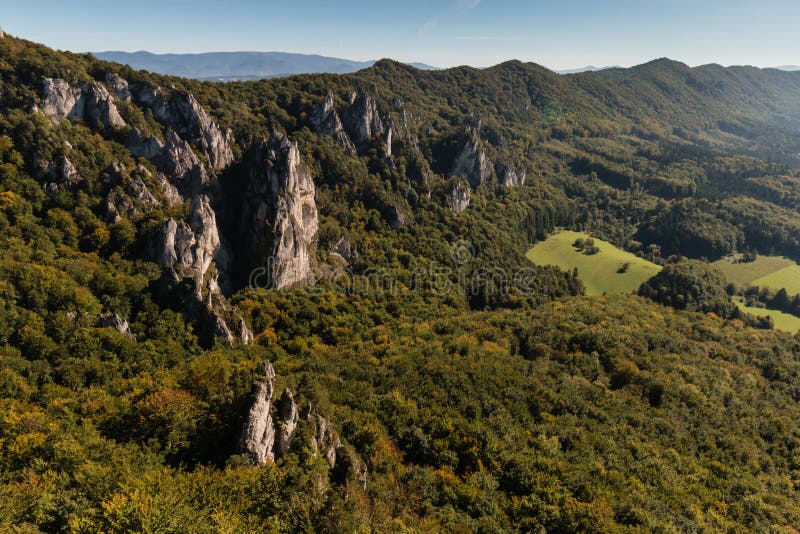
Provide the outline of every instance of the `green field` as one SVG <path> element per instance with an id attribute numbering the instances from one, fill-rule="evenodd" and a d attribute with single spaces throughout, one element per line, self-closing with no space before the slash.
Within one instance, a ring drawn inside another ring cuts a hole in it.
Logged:
<path id="1" fill-rule="evenodd" d="M 791 295 L 800 294 L 800 266 L 791 260 L 783 257 L 769 256 L 758 256 L 754 262 L 746 263 L 735 263 L 732 258 L 725 258 L 714 263 L 723 273 L 728 280 L 740 286 L 745 286 L 749 285 L 768 288 L 774 291 L 785 289 Z"/>
<path id="2" fill-rule="evenodd" d="M 774 310 L 746 306 L 739 298 L 734 299 L 737 306 L 743 311 L 747 313 L 758 317 L 769 316 L 773 318 L 775 329 L 792 333 L 800 332 L 800 318 L 793 315 Z"/>
<path id="3" fill-rule="evenodd" d="M 659 273 L 661 267 L 618 248 L 607 242 L 594 238 L 595 245 L 601 250 L 596 255 L 588 256 L 577 250 L 573 245 L 577 238 L 586 239 L 592 237 L 583 233 L 568 231 L 561 231 L 552 235 L 544 241 L 536 244 L 525 256 L 534 263 L 540 265 L 554 265 L 566 271 L 570 271 L 577 267 L 579 276 L 585 285 L 587 295 L 617 294 L 635 292 L 642 283 Z M 618 272 L 625 263 L 629 264 L 627 271 L 623 273 Z"/>

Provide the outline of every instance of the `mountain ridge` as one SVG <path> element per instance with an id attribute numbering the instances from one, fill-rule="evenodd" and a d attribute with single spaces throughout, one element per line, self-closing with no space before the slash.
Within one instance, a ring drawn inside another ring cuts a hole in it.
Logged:
<path id="1" fill-rule="evenodd" d="M 145 70 L 156 73 L 205 80 L 235 81 L 288 76 L 299 74 L 330 73 L 339 74 L 355 72 L 371 66 L 377 61 L 357 61 L 315 54 L 305 54 L 285 52 L 259 52 L 255 51 L 211 52 L 178 54 L 174 53 L 157 54 L 144 50 L 134 52 L 112 51 L 90 52 L 94 56 L 104 60 L 128 65 L 137 70 Z M 410 63 L 417 68 L 432 70 L 437 68 L 421 63 Z"/>

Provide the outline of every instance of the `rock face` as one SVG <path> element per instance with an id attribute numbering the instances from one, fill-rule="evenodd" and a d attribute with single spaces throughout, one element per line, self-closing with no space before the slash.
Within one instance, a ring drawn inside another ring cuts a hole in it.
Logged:
<path id="1" fill-rule="evenodd" d="M 459 180 L 453 187 L 447 195 L 447 203 L 450 208 L 457 213 L 460 213 L 467 209 L 470 203 L 471 197 L 471 191 L 468 183 L 463 180 Z"/>
<path id="2" fill-rule="evenodd" d="M 461 152 L 457 157 L 450 172 L 450 176 L 462 176 L 466 177 L 472 187 L 476 188 L 485 183 L 494 171 L 494 166 L 485 153 L 481 150 L 477 130 L 475 130 L 465 144 Z"/>
<path id="3" fill-rule="evenodd" d="M 43 162 L 38 162 L 39 169 L 49 181 L 44 186 L 45 191 L 51 194 L 63 189 L 71 189 L 82 182 L 83 178 L 79 173 L 75 167 L 67 157 L 63 157 L 62 163 L 58 164 L 51 161 Z"/>
<path id="4" fill-rule="evenodd" d="M 371 95 L 364 93 L 358 93 L 351 97 L 352 104 L 344 115 L 345 125 L 352 139 L 359 145 L 363 144 L 375 135 L 381 135 L 384 131 L 384 124 L 380 117 L 374 100 Z"/>
<path id="5" fill-rule="evenodd" d="M 250 268 L 267 267 L 270 286 L 279 289 L 309 282 L 311 271 L 311 252 L 314 246 L 318 229 L 317 209 L 315 202 L 315 187 L 309 171 L 302 162 L 298 147 L 283 134 L 274 132 L 271 138 L 256 145 L 249 156 L 249 174 L 241 225 L 241 235 L 245 236 L 245 248 L 254 260 Z"/>
<path id="6" fill-rule="evenodd" d="M 173 182 L 181 193 L 187 196 L 197 194 L 209 183 L 209 177 L 203 165 L 188 143 L 181 138 L 175 131 L 168 129 L 165 133 L 165 140 L 162 152 L 155 159 L 159 168 L 172 178 Z"/>
<path id="7" fill-rule="evenodd" d="M 355 147 L 345 131 L 340 117 L 334 106 L 334 94 L 329 90 L 325 100 L 317 109 L 311 118 L 311 122 L 318 134 L 330 136 L 347 152 L 353 154 L 356 152 Z"/>
<path id="8" fill-rule="evenodd" d="M 84 111 L 85 119 L 90 123 L 96 125 L 106 125 L 115 128 L 119 128 L 125 126 L 125 122 L 119 114 L 111 96 L 104 86 L 97 82 L 92 82 L 83 88 L 85 103 L 85 107 Z"/>
<path id="9" fill-rule="evenodd" d="M 192 199 L 189 223 L 171 218 L 164 223 L 154 256 L 159 264 L 170 267 L 180 266 L 185 274 L 195 281 L 195 289 L 199 297 L 202 295 L 204 278 L 213 262 L 219 272 L 225 272 L 229 267 L 229 258 L 226 250 L 222 245 L 215 212 L 211 206 L 209 198 L 205 195 L 199 195 Z"/>
<path id="10" fill-rule="evenodd" d="M 176 92 L 168 98 L 160 88 L 144 85 L 137 85 L 133 92 L 135 99 L 139 104 L 150 107 L 156 120 L 170 127 L 181 137 L 204 152 L 208 157 L 211 168 L 216 169 L 222 169 L 228 166 L 233 160 L 233 153 L 231 148 L 232 138 L 230 132 L 224 134 L 216 123 L 210 117 L 191 93 Z"/>
<path id="11" fill-rule="evenodd" d="M 279 416 L 282 422 L 282 427 L 280 435 L 276 445 L 276 452 L 277 456 L 285 456 L 289 451 L 296 427 L 298 422 L 299 412 L 291 392 L 287 387 L 284 391 L 280 400 L 279 411 Z"/>
<path id="12" fill-rule="evenodd" d="M 119 100 L 126 102 L 131 102 L 132 96 L 129 87 L 128 82 L 117 73 L 110 72 L 106 74 L 105 82 Z"/>
<path id="13" fill-rule="evenodd" d="M 45 78 L 43 84 L 43 99 L 40 109 L 56 126 L 65 118 L 71 121 L 78 120 L 84 120 L 94 126 L 119 128 L 125 126 L 125 122 L 120 116 L 111 96 L 105 88 L 99 82 L 94 82 L 84 85 L 71 85 L 60 79 Z"/>
<path id="14" fill-rule="evenodd" d="M 275 373 L 271 364 L 266 362 L 263 370 L 264 380 L 258 384 L 256 394 L 245 423 L 240 441 L 241 450 L 251 465 L 261 465 L 286 455 L 289 451 L 299 419 L 299 412 L 290 389 L 285 389 L 278 403 L 278 419 L 280 423 L 280 434 L 276 437 L 276 430 L 273 418 L 272 399 L 274 392 L 274 385 Z"/>
<path id="15" fill-rule="evenodd" d="M 117 314 L 113 314 L 101 320 L 100 326 L 104 328 L 114 328 L 120 333 L 130 338 L 135 340 L 135 336 L 131 333 L 128 322 L 126 319 Z"/>
<path id="16" fill-rule="evenodd" d="M 81 119 L 83 115 L 83 98 L 82 89 L 78 86 L 71 86 L 65 81 L 61 79 L 57 79 L 45 78 L 43 84 L 43 100 L 39 109 L 56 125 L 60 123 L 64 117 L 70 120 L 77 119 Z"/>
<path id="17" fill-rule="evenodd" d="M 525 171 L 519 172 L 510 167 L 504 167 L 500 173 L 499 182 L 498 182 L 501 187 L 517 187 L 522 186 L 525 184 L 527 176 Z"/>
<path id="18" fill-rule="evenodd" d="M 263 372 L 265 378 L 258 386 L 257 392 L 244 427 L 241 438 L 241 450 L 251 465 L 259 465 L 274 461 L 274 454 L 273 449 L 275 437 L 275 431 L 271 411 L 271 401 L 273 394 L 275 373 L 271 364 L 266 361 Z"/>
<path id="19" fill-rule="evenodd" d="M 154 160 L 160 156 L 164 149 L 164 145 L 159 139 L 154 136 L 148 136 L 136 128 L 132 128 L 125 143 L 129 151 L 136 157 L 143 157 L 152 160 Z"/>

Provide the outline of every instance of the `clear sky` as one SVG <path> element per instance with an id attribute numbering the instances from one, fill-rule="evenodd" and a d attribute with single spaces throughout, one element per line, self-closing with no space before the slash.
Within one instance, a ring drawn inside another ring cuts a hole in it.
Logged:
<path id="1" fill-rule="evenodd" d="M 242 50 L 314 53 L 359 60 L 387 57 L 407 62 L 418 61 L 442 67 L 466 64 L 481 67 L 512 59 L 536 62 L 555 69 L 613 65 L 627 66 L 666 56 L 693 65 L 711 63 L 774 66 L 800 63 L 800 3 L 796 0 L 684 0 L 668 1 L 634 0 L 562 0 L 554 3 L 537 0 L 419 0 L 392 1 L 357 0 L 0 0 L 0 24 L 7 32 L 60 49 L 82 52 L 111 50 L 165 52 L 238 51 Z"/>

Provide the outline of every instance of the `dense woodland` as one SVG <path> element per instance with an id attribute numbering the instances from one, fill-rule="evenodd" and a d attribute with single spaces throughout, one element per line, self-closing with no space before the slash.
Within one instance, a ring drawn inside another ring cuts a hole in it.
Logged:
<path id="1" fill-rule="evenodd" d="M 800 340 L 738 313 L 726 282 L 704 262 L 738 251 L 780 254 L 800 261 L 799 154 L 800 73 L 708 66 L 693 69 L 665 59 L 637 67 L 561 76 L 535 65 L 512 62 L 484 70 L 421 71 L 388 60 L 352 75 L 308 75 L 254 82 L 210 83 L 154 75 L 6 36 L 0 43 L 0 530 L 19 532 L 563 532 L 792 531 L 800 520 Z M 296 141 L 314 180 L 320 217 L 315 262 L 324 267 L 342 236 L 357 250 L 347 269 L 355 277 L 383 268 L 396 275 L 397 291 L 345 291 L 333 281 L 282 291 L 248 288 L 246 275 L 226 297 L 254 334 L 252 344 L 230 344 L 212 338 L 162 290 L 162 268 L 147 257 L 149 236 L 166 217 L 185 217 L 189 207 L 159 205 L 110 222 L 103 209 L 116 190 L 106 170 L 117 161 L 148 170 L 136 176 L 150 187 L 155 168 L 124 147 L 131 126 L 164 137 L 164 125 L 135 104 L 117 103 L 127 129 L 114 131 L 67 119 L 56 126 L 36 110 L 44 77 L 84 82 L 105 79 L 109 71 L 134 81 L 190 92 L 234 139 L 234 163 L 217 177 L 229 199 L 242 195 L 241 157 L 254 142 L 278 128 Z M 262 363 L 274 364 L 279 387 L 291 387 L 299 406 L 324 414 L 368 473 L 364 484 L 347 465 L 332 468 L 310 447 L 310 429 L 302 425 L 288 455 L 260 467 L 245 465 L 237 444 Z M 559 226 L 583 230 L 666 266 L 635 295 L 586 298 L 578 274 L 528 264 L 524 251 Z M 381 111 L 408 134 L 395 141 L 389 162 L 377 137 L 351 154 L 313 129 L 310 119 L 329 89 L 342 107 L 353 90 L 370 93 Z M 455 179 L 447 172 L 472 131 L 498 171 L 472 192 L 469 208 L 458 214 L 444 201 Z M 77 187 L 48 192 L 40 163 L 68 158 L 84 179 Z M 415 278 L 415 271 L 433 265 L 453 267 L 447 291 Z M 794 295 L 760 294 L 753 288 L 748 296 L 780 309 L 796 310 Z M 489 269 L 529 273 L 525 285 L 499 286 Z M 499 186 L 500 166 L 526 172 L 527 182 L 517 187 Z M 127 319 L 129 334 L 107 326 L 111 313 Z M 469 242 L 469 256 L 453 265 L 453 245 Z"/>

